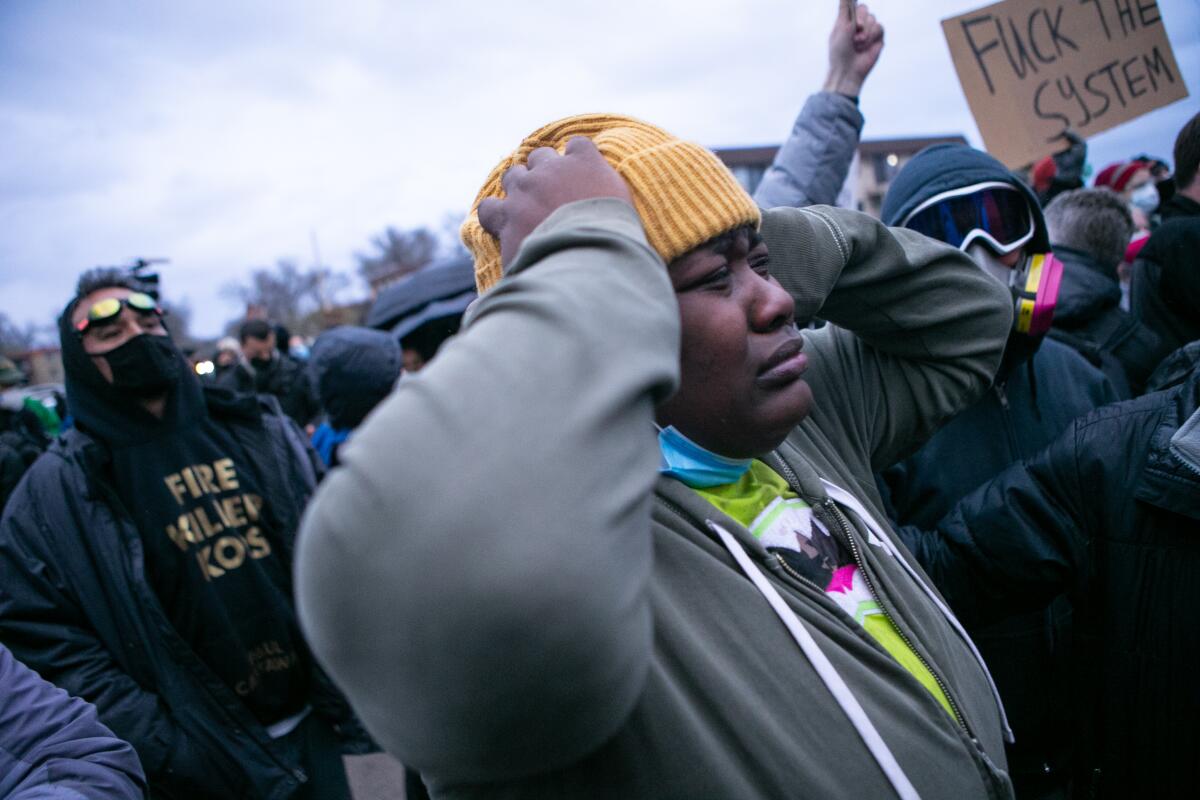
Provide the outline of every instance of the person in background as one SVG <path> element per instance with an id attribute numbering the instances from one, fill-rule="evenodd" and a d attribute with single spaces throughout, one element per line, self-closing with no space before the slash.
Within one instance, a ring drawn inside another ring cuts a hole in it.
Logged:
<path id="1" fill-rule="evenodd" d="M 314 647 L 390 752 L 420 770 L 434 797 L 758 797 L 793 796 L 1012 797 L 1004 765 L 1002 714 L 981 660 L 884 525 L 871 475 L 984 390 L 1000 359 L 1013 311 L 1006 291 L 955 249 L 851 211 L 825 207 L 761 210 L 711 152 L 636 119 L 582 114 L 535 130 L 490 173 L 463 228 L 483 294 L 460 332 L 418 376 L 401 383 L 361 427 L 311 504 L 299 542 L 297 577 L 302 621 Z M 799 330 L 819 311 L 832 324 Z"/>
<path id="2" fill-rule="evenodd" d="M 1148 161 L 1130 160 L 1110 164 L 1098 173 L 1093 187 L 1111 190 L 1128 206 L 1133 222 L 1133 232 L 1127 244 L 1123 260 L 1118 268 L 1118 277 L 1125 298 L 1121 306 L 1127 309 L 1132 272 L 1132 265 L 1149 239 L 1160 199 L 1151 169 L 1153 165 Z"/>
<path id="3" fill-rule="evenodd" d="M 0 513 L 23 475 L 62 430 L 62 423 L 54 409 L 47 407 L 39 398 L 25 394 L 17 388 L 26 381 L 24 373 L 8 357 L 0 356 Z M 58 409 L 66 408 L 64 403 L 56 403 Z"/>
<path id="4" fill-rule="evenodd" d="M 1074 349 L 1102 370 L 1112 383 L 1122 400 L 1141 393 L 1150 374 L 1166 353 L 1157 335 L 1120 307 L 1121 293 L 1117 272 L 1132 231 L 1132 220 L 1125 204 L 1112 192 L 1100 189 L 1079 189 L 1060 194 L 1044 211 L 1054 255 L 1063 263 L 1063 277 L 1050 336 Z"/>
<path id="5" fill-rule="evenodd" d="M 1108 189 L 1114 192 L 1128 206 L 1131 213 L 1136 234 L 1148 234 L 1151 226 L 1151 216 L 1157 211 L 1159 204 L 1159 195 L 1151 170 L 1152 162 L 1138 160 L 1113 162 L 1100 171 L 1095 178 L 1094 187 Z"/>
<path id="6" fill-rule="evenodd" d="M 1055 197 L 1064 192 L 1084 187 L 1084 172 L 1086 168 L 1087 142 L 1073 132 L 1068 130 L 1061 137 L 1068 143 L 1068 147 L 1052 156 L 1046 157 L 1035 163 L 1030 172 L 1031 184 L 1043 209 Z"/>
<path id="7" fill-rule="evenodd" d="M 828 54 L 829 66 L 821 91 L 810 96 L 801 110 L 790 133 L 755 189 L 753 198 L 762 209 L 785 206 L 800 207 L 817 204 L 834 205 L 844 183 L 857 148 L 864 120 L 859 108 L 860 93 L 867 78 L 877 63 L 884 46 L 884 29 L 866 4 L 841 3 L 830 34 Z"/>
<path id="8" fill-rule="evenodd" d="M 1177 348 L 1200 338 L 1200 269 L 1197 264 L 1200 251 L 1200 215 L 1175 217 L 1163 223 L 1143 249 L 1136 268 L 1140 279 L 1135 279 L 1133 301 L 1134 315 L 1158 335 L 1168 348 Z"/>
<path id="9" fill-rule="evenodd" d="M 317 413 L 316 402 L 302 365 L 277 348 L 276 331 L 267 320 L 254 319 L 244 322 L 239 330 L 239 342 L 242 356 L 237 366 L 218 377 L 217 384 L 236 391 L 247 393 L 269 394 L 276 398 L 286 414 L 302 427 L 307 425 Z"/>
<path id="10" fill-rule="evenodd" d="M 383 332 L 361 327 L 339 326 L 324 332 L 316 339 L 307 368 L 326 419 L 318 426 L 312 437 L 312 443 L 326 465 L 332 467 L 338 464 L 338 450 L 363 420 L 393 389 L 402 371 L 400 346 L 394 337 Z"/>
<path id="11" fill-rule="evenodd" d="M 15 658 L 7 648 L 0 644 L 0 757 L 0 796 L 8 800 L 84 800 L 91 797 L 109 800 L 142 800 L 145 787 L 145 777 L 134 748 L 118 738 L 99 721 L 94 707 L 47 682 Z"/>
<path id="12" fill-rule="evenodd" d="M 58 322 L 67 394 L 76 424 L 30 467 L 0 519 L 0 639 L 20 660 L 66 691 L 95 705 L 102 722 L 137 750 L 155 797 L 348 797 L 341 751 L 370 747 L 344 701 L 314 664 L 297 625 L 292 598 L 292 554 L 296 527 L 321 469 L 304 437 L 271 396 L 235 393 L 199 382 L 167 332 L 155 299 L 140 291 L 124 271 L 99 269 L 84 274 Z"/>
<path id="13" fill-rule="evenodd" d="M 288 341 L 288 354 L 294 359 L 302 363 L 306 363 L 310 356 L 310 349 L 308 340 L 303 336 L 296 334 L 290 337 Z"/>
<path id="14" fill-rule="evenodd" d="M 1011 464 L 1039 451 L 1080 415 L 1118 398 L 1106 377 L 1071 348 L 1046 338 L 1058 299 L 1061 265 L 1052 257 L 1049 232 L 1037 200 L 1030 188 L 990 155 L 964 145 L 942 144 L 923 149 L 900 170 L 883 201 L 882 214 L 886 224 L 903 226 L 952 245 L 969 254 L 983 270 L 1008 287 L 1015 313 L 1002 362 L 990 391 L 945 424 L 923 447 L 881 472 L 894 520 L 900 525 L 929 530 L 964 495 Z M 1060 701 L 1071 696 L 1070 603 L 1062 596 L 1048 606 L 972 631 L 1001 691 L 1017 741 L 1008 749 L 1013 779 L 1019 797 L 1062 797 L 1070 777 L 1071 714 Z"/>
<path id="15" fill-rule="evenodd" d="M 1174 349 L 1200 337 L 1195 313 L 1197 298 L 1194 292 L 1198 245 L 1196 229 L 1200 222 L 1200 112 L 1185 124 L 1178 135 L 1174 147 L 1176 193 L 1161 209 L 1162 222 L 1135 262 L 1131 286 L 1130 307 L 1134 316 L 1157 333 L 1169 349 Z"/>
<path id="16" fill-rule="evenodd" d="M 368 327 L 389 332 L 401 347 L 404 372 L 411 374 L 418 372 L 431 361 L 443 344 L 458 331 L 465 310 L 476 297 L 474 276 L 470 260 L 465 258 L 455 258 L 436 262 L 404 278 L 382 290 L 365 319 Z"/>
<path id="17" fill-rule="evenodd" d="M 1073 796 L 1104 799 L 1193 797 L 1200 782 L 1200 727 L 1196 723 L 1200 686 L 1194 675 L 1200 649 L 1193 622 L 1200 613 L 1200 372 L 1195 341 L 1163 361 L 1172 366 L 1152 394 L 1101 408 L 1073 422 L 1053 443 L 966 496 L 938 526 L 937 534 L 909 541 L 910 547 L 964 621 L 992 618 L 1008 609 L 1033 606 L 1069 586 L 1079 599 L 1075 634 L 1081 666 L 1073 675 L 1080 719 L 1072 734 L 1077 762 Z"/>
<path id="18" fill-rule="evenodd" d="M 212 380 L 220 380 L 227 373 L 235 369 L 241 359 L 241 348 L 237 339 L 229 335 L 218 340 L 214 357 L 214 372 L 212 376 Z"/>
<path id="19" fill-rule="evenodd" d="M 1175 192 L 1160 208 L 1160 217 L 1164 222 L 1175 218 L 1200 216 L 1200 113 L 1196 113 L 1181 129 L 1174 144 L 1173 155 L 1175 166 L 1174 176 Z"/>

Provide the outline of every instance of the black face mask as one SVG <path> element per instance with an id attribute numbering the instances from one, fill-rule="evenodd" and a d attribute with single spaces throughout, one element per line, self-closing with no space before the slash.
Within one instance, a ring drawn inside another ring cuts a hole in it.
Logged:
<path id="1" fill-rule="evenodd" d="M 269 369 L 274 359 L 267 357 L 269 358 L 254 358 L 250 359 L 251 365 L 257 370 L 264 370 Z"/>
<path id="2" fill-rule="evenodd" d="M 140 334 L 114 349 L 103 354 L 112 372 L 114 388 L 141 397 L 153 397 L 170 389 L 176 382 L 180 375 L 182 359 L 170 337 L 150 334 Z"/>

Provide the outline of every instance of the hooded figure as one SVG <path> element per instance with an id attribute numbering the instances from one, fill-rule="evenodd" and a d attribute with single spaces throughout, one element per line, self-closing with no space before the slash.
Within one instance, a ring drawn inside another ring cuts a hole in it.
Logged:
<path id="1" fill-rule="evenodd" d="M 103 722 L 138 751 L 154 796 L 220 797 L 284 795 L 311 781 L 319 796 L 348 796 L 335 725 L 353 736 L 353 720 L 340 697 L 314 666 L 295 620 L 291 589 L 293 534 L 319 473 L 302 435 L 273 399 L 236 394 L 218 387 L 203 388 L 165 329 L 156 301 L 129 283 L 120 272 L 103 270 L 86 274 L 59 321 L 66 389 L 76 423 L 33 465 L 10 499 L 0 524 L 0 637 L 22 661 L 59 686 L 95 705 Z"/>
<path id="2" fill-rule="evenodd" d="M 1135 266 L 1131 294 L 1131 313 L 1158 335 L 1169 348 L 1177 348 L 1200 338 L 1200 271 L 1197 267 L 1197 255 L 1200 251 L 1200 216 L 1179 216 L 1163 223 L 1151 237 Z"/>
<path id="3" fill-rule="evenodd" d="M 308 371 L 321 406 L 328 418 L 313 433 L 313 444 L 328 467 L 337 464 L 337 448 L 374 408 L 390 393 L 401 373 L 401 351 L 396 339 L 383 332 L 360 327 L 339 326 L 321 334 L 314 343 L 308 365 Z"/>
<path id="4" fill-rule="evenodd" d="M 951 420 L 916 453 L 881 472 L 896 523 L 911 527 L 905 534 L 919 536 L 915 529 L 931 529 L 963 496 L 1016 461 L 1033 455 L 1055 438 L 1077 416 L 1117 399 L 1111 383 L 1081 356 L 1065 345 L 1013 328 L 993 390 Z M 912 226 L 923 210 L 946 211 L 946 241 L 955 231 L 967 250 L 986 271 L 1010 286 L 1017 309 L 1029 299 L 1011 279 L 1018 273 L 1000 260 L 1008 260 L 1018 269 L 1050 251 L 1050 240 L 1042 211 L 1033 192 L 992 156 L 964 145 L 946 144 L 927 147 L 904 166 L 890 187 L 881 210 L 886 224 Z M 973 631 L 985 660 L 993 670 L 1013 726 L 1017 744 L 1009 749 L 1016 794 L 1062 785 L 1068 777 L 1069 716 L 1056 712 L 1061 698 L 1069 695 L 1069 605 L 1061 598 L 1046 609 Z M 1022 243 L 1005 255 L 996 254 L 986 237 L 973 235 L 978 220 L 968 221 L 970 209 L 935 208 L 941 199 L 969 199 L 990 188 L 992 193 L 980 207 L 994 239 Z"/>

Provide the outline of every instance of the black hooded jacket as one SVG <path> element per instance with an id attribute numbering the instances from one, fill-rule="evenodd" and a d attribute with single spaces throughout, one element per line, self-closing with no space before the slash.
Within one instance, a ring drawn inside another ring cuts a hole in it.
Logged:
<path id="1" fill-rule="evenodd" d="M 1163 222 L 1173 219 L 1189 217 L 1200 217 L 1200 203 L 1177 192 L 1159 208 L 1159 215 Z"/>
<path id="2" fill-rule="evenodd" d="M 1121 399 L 1139 395 L 1153 369 L 1166 354 L 1157 335 L 1120 308 L 1121 292 L 1115 270 L 1107 270 L 1087 252 L 1063 246 L 1055 246 L 1054 254 L 1065 265 L 1050 336 L 1076 350 L 1109 378 Z"/>
<path id="3" fill-rule="evenodd" d="M 308 371 L 323 410 L 328 416 L 330 425 L 336 429 L 351 429 L 357 427 L 371 410 L 391 392 L 401 372 L 401 352 L 397 340 L 389 334 L 368 328 L 349 326 L 340 326 L 322 333 L 314 343 L 308 365 Z"/>
<path id="4" fill-rule="evenodd" d="M 261 490 L 272 499 L 281 535 L 281 557 L 290 566 L 292 542 L 302 509 L 319 476 L 314 455 L 300 432 L 272 399 L 240 396 L 218 388 L 201 389 L 191 371 L 182 368 L 161 421 L 119 397 L 101 377 L 64 322 L 62 339 L 68 397 L 78 426 L 57 439 L 29 471 L 0 518 L 0 639 L 16 656 L 55 684 L 95 705 L 104 724 L 136 747 L 155 797 L 234 797 L 287 798 L 306 780 L 291 751 L 269 737 L 244 703 L 202 662 L 173 627 L 147 577 L 142 539 L 130 511 L 113 482 L 112 446 L 144 436 L 148 428 L 178 424 L 187 413 L 204 412 L 261 461 Z M 370 746 L 345 702 L 319 670 L 314 670 L 309 704 L 332 723 L 357 750 Z"/>
<path id="5" fill-rule="evenodd" d="M 1161 224 L 1140 252 L 1134 265 L 1131 286 L 1130 305 L 1132 314 L 1158 335 L 1167 348 L 1174 349 L 1200 338 L 1200 269 L 1197 265 L 1200 254 L 1200 215 L 1175 217 Z"/>
<path id="6" fill-rule="evenodd" d="M 1070 586 L 1079 592 L 1076 629 L 1084 668 L 1074 673 L 1072 686 L 1082 716 L 1070 735 L 1079 745 L 1075 796 L 1104 798 L 1193 797 L 1200 782 L 1200 724 L 1200 685 L 1194 677 L 1200 649 L 1195 622 L 1200 612 L 1200 377 L 1194 352 L 1167 359 L 1178 366 L 1193 365 L 1190 373 L 1173 372 L 1180 381 L 1143 397 L 1102 408 L 1076 421 L 1050 446 L 970 494 L 938 525 L 940 535 L 905 540 L 964 622 L 993 617 L 1015 607 L 1032 607 Z M 1068 707 L 1068 694 L 1055 699 L 1054 709 Z"/>
<path id="7" fill-rule="evenodd" d="M 995 386 L 980 400 L 953 418 L 917 452 L 881 473 L 882 494 L 889 499 L 894 521 L 912 537 L 933 526 L 965 494 L 1019 460 L 1031 456 L 1056 438 L 1076 417 L 1117 398 L 1111 383 L 1081 356 L 1063 344 L 1013 334 Z M 1069 757 L 1069 717 L 1056 712 L 1056 698 L 1064 696 L 1072 684 L 1069 638 L 1071 610 L 1064 597 L 1050 605 L 970 630 L 998 685 L 1016 740 L 1008 755 L 1018 793 L 1039 788 L 1035 780 L 1064 781 Z M 898 226 L 917 206 L 934 196 L 953 189 L 994 181 L 1009 184 L 1028 199 L 1036 230 L 1027 248 L 1031 253 L 1050 251 L 1046 225 L 1034 193 L 990 155 L 963 145 L 943 144 L 926 148 L 905 165 L 892 184 L 881 208 L 884 223 Z"/>
<path id="8" fill-rule="evenodd" d="M 217 384 L 233 391 L 249 394 L 266 394 L 274 396 L 285 413 L 301 426 L 307 425 L 318 412 L 317 404 L 303 364 L 277 350 L 268 366 L 256 369 L 244 361 L 240 361 L 220 374 L 216 380 Z"/>

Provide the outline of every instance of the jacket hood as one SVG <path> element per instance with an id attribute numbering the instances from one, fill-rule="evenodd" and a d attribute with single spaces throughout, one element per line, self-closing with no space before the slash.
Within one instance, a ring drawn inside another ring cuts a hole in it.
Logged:
<path id="1" fill-rule="evenodd" d="M 1119 305 L 1121 297 L 1120 287 L 1116 280 L 1105 275 L 1101 266 L 1084 252 L 1070 248 L 1056 247 L 1054 253 L 1064 265 L 1063 275 L 1054 315 L 1054 323 L 1069 328 L 1085 323 L 1107 310 Z"/>
<path id="2" fill-rule="evenodd" d="M 387 333 L 362 327 L 340 326 L 323 333 L 314 341 L 308 366 L 309 376 L 333 427 L 339 429 L 355 428 L 369 412 L 391 392 L 401 371 L 402 363 L 401 351 L 397 339 Z"/>
<path id="3" fill-rule="evenodd" d="M 449 316 L 461 315 L 476 296 L 474 265 L 470 258 L 437 262 L 406 277 L 383 290 L 368 313 L 365 323 L 368 327 L 380 330 L 389 330 L 398 341 L 427 322 Z"/>
<path id="4" fill-rule="evenodd" d="M 121 446 L 145 442 L 170 433 L 200 417 L 206 413 L 201 387 L 198 379 L 172 341 L 171 346 L 175 358 L 182 362 L 175 382 L 167 391 L 167 402 L 161 419 L 149 413 L 130 395 L 117 389 L 103 377 L 88 354 L 84 350 L 82 341 L 70 324 L 71 315 L 76 301 L 72 299 L 58 319 L 67 403 L 76 425 L 97 439 L 111 446 Z"/>
<path id="5" fill-rule="evenodd" d="M 1031 252 L 1043 253 L 1051 251 L 1048 232 L 1039 202 L 1033 191 L 997 160 L 986 153 L 962 144 L 943 143 L 930 146 L 922 150 L 905 164 L 891 184 L 882 204 L 881 215 L 882 221 L 889 226 L 897 226 L 920 204 L 940 193 L 984 182 L 994 181 L 1008 184 L 1022 193 L 1028 201 L 1035 224 L 1035 232 L 1030 244 Z"/>

